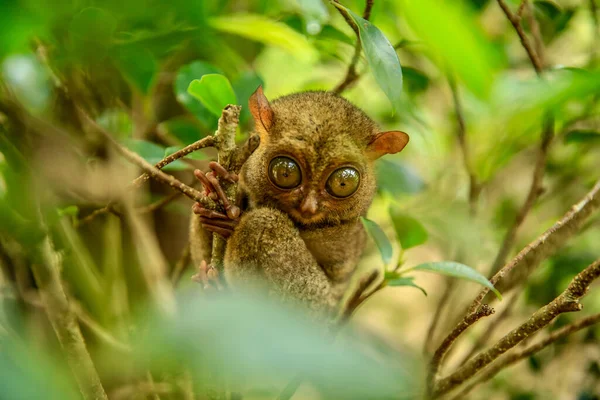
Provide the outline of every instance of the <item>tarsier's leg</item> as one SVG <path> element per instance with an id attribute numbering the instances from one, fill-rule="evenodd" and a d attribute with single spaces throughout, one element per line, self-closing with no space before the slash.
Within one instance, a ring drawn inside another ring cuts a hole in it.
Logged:
<path id="1" fill-rule="evenodd" d="M 335 312 L 337 300 L 332 294 L 331 284 L 323 271 L 307 248 L 297 229 L 287 215 L 276 209 L 260 208 L 245 213 L 241 218 L 238 225 L 229 239 L 225 256 L 225 273 L 228 283 L 232 286 L 243 286 L 254 279 L 264 279 L 271 293 L 287 302 L 297 301 L 306 305 L 314 312 L 321 313 Z"/>

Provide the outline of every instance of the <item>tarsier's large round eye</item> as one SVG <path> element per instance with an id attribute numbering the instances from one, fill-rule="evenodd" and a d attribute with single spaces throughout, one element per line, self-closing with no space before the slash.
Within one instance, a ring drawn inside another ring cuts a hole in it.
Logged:
<path id="1" fill-rule="evenodd" d="M 284 189 L 291 189 L 297 187 L 301 182 L 302 177 L 300 168 L 296 161 L 287 157 L 280 156 L 274 158 L 270 163 L 268 172 L 270 180 L 277 186 Z"/>
<path id="2" fill-rule="evenodd" d="M 343 198 L 350 196 L 357 190 L 360 180 L 360 175 L 357 170 L 351 167 L 344 167 L 334 171 L 329 177 L 326 183 L 326 190 L 333 196 Z"/>

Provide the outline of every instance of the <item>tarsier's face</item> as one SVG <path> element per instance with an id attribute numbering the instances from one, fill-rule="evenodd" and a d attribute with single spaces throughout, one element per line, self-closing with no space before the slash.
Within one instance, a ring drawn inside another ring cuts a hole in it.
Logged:
<path id="1" fill-rule="evenodd" d="M 343 99 L 327 92 L 307 92 L 284 97 L 269 104 L 265 98 L 255 100 L 255 109 L 251 106 L 261 138 L 261 144 L 248 161 L 242 174 L 244 184 L 248 189 L 250 199 L 255 206 L 267 206 L 277 208 L 285 212 L 298 224 L 307 226 L 325 223 L 337 223 L 355 219 L 365 214 L 375 192 L 373 161 L 377 156 L 373 151 L 372 143 L 378 134 L 375 124 L 361 111 Z"/>

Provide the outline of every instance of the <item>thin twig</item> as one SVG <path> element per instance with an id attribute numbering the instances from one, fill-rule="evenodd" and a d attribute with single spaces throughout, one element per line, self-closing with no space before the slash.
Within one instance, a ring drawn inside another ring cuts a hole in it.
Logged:
<path id="1" fill-rule="evenodd" d="M 451 278 L 446 278 L 446 285 L 443 293 L 439 300 L 437 305 L 436 310 L 433 316 L 424 342 L 423 351 L 424 354 L 428 353 L 432 343 L 435 336 L 435 332 L 441 318 L 443 312 L 448 304 L 448 300 L 452 292 L 455 285 L 456 280 Z"/>
<path id="2" fill-rule="evenodd" d="M 336 7 L 348 24 L 354 31 L 357 37 L 357 38 L 352 59 L 347 69 L 344 79 L 331 91 L 336 94 L 340 94 L 354 84 L 360 76 L 356 69 L 362 49 L 361 41 L 359 31 L 356 25 L 350 16 L 340 7 L 336 6 Z M 369 20 L 374 2 L 374 0 L 367 0 L 363 13 L 363 17 L 365 20 Z M 333 0 L 334 5 L 340 4 L 338 0 Z"/>
<path id="3" fill-rule="evenodd" d="M 517 15 L 513 14 L 512 12 L 504 0 L 496 0 L 506 16 L 513 26 L 518 35 L 522 45 L 527 53 L 528 56 L 537 74 L 541 75 L 543 68 L 542 64 L 538 56 L 535 52 L 520 22 L 521 18 Z"/>
<path id="4" fill-rule="evenodd" d="M 430 394 L 435 390 L 437 375 L 445 356 L 455 341 L 462 333 L 466 329 L 482 318 L 491 315 L 495 312 L 494 309 L 485 304 L 476 312 L 470 315 L 468 319 L 463 320 L 460 324 L 456 326 L 450 334 L 443 341 L 434 354 L 430 362 L 428 380 L 428 390 Z"/>
<path id="5" fill-rule="evenodd" d="M 471 383 L 462 390 L 459 394 L 451 399 L 456 400 L 464 399 L 467 394 L 475 387 L 493 378 L 498 372 L 540 351 L 555 342 L 578 331 L 586 328 L 600 322 L 600 313 L 580 320 L 565 326 L 551 333 L 544 339 L 523 349 L 517 350 L 501 357 L 494 363 L 482 371 L 480 375 Z"/>
<path id="6" fill-rule="evenodd" d="M 477 355 L 449 376 L 436 382 L 433 393 L 435 397 L 446 393 L 461 384 L 509 350 L 517 345 L 527 338 L 546 326 L 558 316 L 563 313 L 580 311 L 582 306 L 579 300 L 586 294 L 592 282 L 600 276 L 600 258 L 574 277 L 565 291 L 551 302 L 537 311 L 524 323 L 507 334 L 489 349 Z"/>
<path id="7" fill-rule="evenodd" d="M 145 206 L 138 207 L 135 211 L 138 213 L 151 213 L 160 209 L 166 206 L 178 198 L 182 194 L 179 192 L 174 192 L 163 198 Z"/>
<path id="8" fill-rule="evenodd" d="M 466 136 L 466 125 L 462 106 L 455 81 L 453 77 L 449 77 L 448 80 L 452 95 L 457 121 L 457 129 L 456 133 L 463 158 L 463 163 L 469 179 L 469 202 L 470 210 L 472 215 L 476 214 L 478 198 L 481 191 L 481 187 L 477 181 L 476 176 L 471 166 L 469 152 Z"/>
<path id="9" fill-rule="evenodd" d="M 126 148 L 116 141 L 113 136 L 97 123 L 88 115 L 84 111 L 80 110 L 82 116 L 91 126 L 105 137 L 121 155 L 140 168 L 147 174 L 159 182 L 166 184 L 179 191 L 192 200 L 199 202 L 208 207 L 210 207 L 214 204 L 211 199 L 195 189 L 183 183 L 172 176 L 165 173 L 148 162 L 136 153 Z"/>

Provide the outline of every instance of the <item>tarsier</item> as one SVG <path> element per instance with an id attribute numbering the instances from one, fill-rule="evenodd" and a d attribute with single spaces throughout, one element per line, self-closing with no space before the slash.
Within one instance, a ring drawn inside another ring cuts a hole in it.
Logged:
<path id="1" fill-rule="evenodd" d="M 260 144 L 241 169 L 239 183 L 243 196 L 240 215 L 229 216 L 203 208 L 199 203 L 194 204 L 191 228 L 191 245 L 193 262 L 206 268 L 211 253 L 212 231 L 228 238 L 224 261 L 225 281 L 234 288 L 256 278 L 265 282 L 270 294 L 286 301 L 300 302 L 319 314 L 335 315 L 365 246 L 366 236 L 360 217 L 365 215 L 376 191 L 374 161 L 382 155 L 400 152 L 408 142 L 408 135 L 399 131 L 380 132 L 374 122 L 362 111 L 343 98 L 330 92 L 303 92 L 281 97 L 270 104 L 259 87 L 249 100 L 249 107 L 255 122 L 255 131 L 260 137 Z M 196 171 L 207 192 L 218 190 L 216 176 L 228 179 L 235 178 L 213 161 L 209 174 Z"/>

